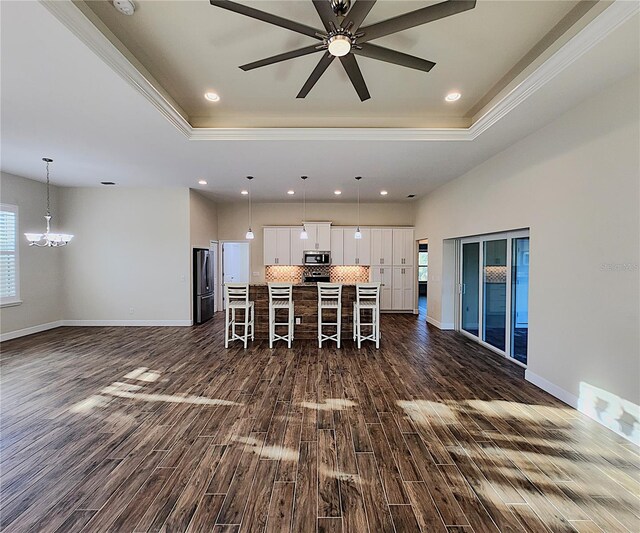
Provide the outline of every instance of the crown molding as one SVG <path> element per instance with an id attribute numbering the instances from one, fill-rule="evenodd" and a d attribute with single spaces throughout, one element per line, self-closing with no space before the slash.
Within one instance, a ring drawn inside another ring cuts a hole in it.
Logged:
<path id="1" fill-rule="evenodd" d="M 640 11 L 640 1 L 616 0 L 548 59 L 502 98 L 496 102 L 469 128 L 194 128 L 187 120 L 82 12 L 71 0 L 39 0 L 42 4 L 66 27 L 130 85 L 145 97 L 172 124 L 189 140 L 200 141 L 361 141 L 473 141 L 555 77 L 632 16 Z"/>

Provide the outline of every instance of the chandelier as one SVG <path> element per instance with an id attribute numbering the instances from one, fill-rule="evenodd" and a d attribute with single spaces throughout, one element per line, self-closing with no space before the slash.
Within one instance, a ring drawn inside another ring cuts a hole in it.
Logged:
<path id="1" fill-rule="evenodd" d="M 45 158 L 41 159 L 46 163 L 46 177 L 47 207 L 46 214 L 44 217 L 46 221 L 46 233 L 24 233 L 29 242 L 29 246 L 48 247 L 58 247 L 67 245 L 74 236 L 69 234 L 55 233 L 50 233 L 50 222 L 52 217 L 50 211 L 50 191 L 49 164 L 53 162 L 53 160 L 49 158 Z"/>

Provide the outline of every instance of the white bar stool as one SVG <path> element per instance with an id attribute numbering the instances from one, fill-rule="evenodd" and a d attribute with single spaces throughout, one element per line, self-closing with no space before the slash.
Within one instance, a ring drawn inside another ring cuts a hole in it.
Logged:
<path id="1" fill-rule="evenodd" d="M 228 348 L 229 341 L 238 340 L 242 341 L 246 350 L 249 337 L 254 341 L 254 302 L 249 300 L 249 283 L 224 283 L 225 299 L 225 348 Z M 244 311 L 244 321 L 237 323 L 236 318 L 236 310 L 241 309 Z M 243 333 L 240 335 L 236 333 L 236 325 L 244 326 Z M 228 334 L 231 327 L 231 335 Z"/>
<path id="2" fill-rule="evenodd" d="M 380 283 L 363 283 L 361 284 L 356 284 L 356 299 L 353 310 L 353 337 L 355 342 L 357 339 L 358 348 L 361 348 L 362 341 L 370 340 L 375 342 L 377 348 L 379 348 L 380 336 Z M 371 323 L 362 322 L 361 311 L 371 311 Z M 362 335 L 362 326 L 372 327 L 370 335 Z"/>
<path id="3" fill-rule="evenodd" d="M 337 348 L 340 348 L 341 340 L 341 314 L 342 284 L 322 283 L 318 283 L 318 344 L 321 349 L 323 341 L 334 340 L 337 344 Z M 326 309 L 336 309 L 336 323 L 323 322 L 322 312 Z M 327 335 L 323 334 L 323 326 L 336 326 L 336 333 Z"/>
<path id="4" fill-rule="evenodd" d="M 274 342 L 281 340 L 286 341 L 289 349 L 290 348 L 294 337 L 294 307 L 292 294 L 294 285 L 285 283 L 268 283 L 269 299 L 269 347 L 272 348 Z M 276 322 L 276 315 L 278 310 L 287 310 L 288 314 L 287 322 Z M 275 328 L 279 326 L 287 326 L 287 333 L 284 335 L 277 334 Z"/>

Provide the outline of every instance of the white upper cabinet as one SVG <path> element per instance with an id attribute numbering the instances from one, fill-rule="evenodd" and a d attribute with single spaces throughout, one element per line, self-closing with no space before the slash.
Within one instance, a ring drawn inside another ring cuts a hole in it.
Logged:
<path id="1" fill-rule="evenodd" d="M 344 233 L 342 228 L 331 228 L 331 232 L 330 237 L 331 241 L 331 245 L 330 249 L 331 253 L 331 261 L 332 265 L 344 265 L 344 256 L 343 239 Z"/>
<path id="2" fill-rule="evenodd" d="M 392 235 L 393 265 L 398 266 L 412 266 L 414 262 L 415 245 L 414 240 L 414 230 L 411 228 L 394 228 L 392 231 Z"/>
<path id="3" fill-rule="evenodd" d="M 290 239 L 291 265 L 302 266 L 303 264 L 303 254 L 306 248 L 306 243 L 309 241 L 299 238 L 302 230 L 302 226 L 290 228 Z"/>
<path id="4" fill-rule="evenodd" d="M 323 223 L 306 223 L 305 226 L 309 237 L 305 245 L 305 250 L 329 251 L 331 248 L 331 224 L 322 222 Z"/>
<path id="5" fill-rule="evenodd" d="M 264 265 L 291 265 L 291 257 L 290 228 L 277 228 L 264 228 L 263 233 L 263 261 Z"/>
<path id="6" fill-rule="evenodd" d="M 352 265 L 369 266 L 371 263 L 371 232 L 370 228 L 361 228 L 362 239 L 355 239 L 356 227 L 343 228 L 343 248 L 344 252 L 342 265 Z"/>
<path id="7" fill-rule="evenodd" d="M 389 266 L 393 265 L 393 229 L 389 228 L 371 228 L 371 265 L 376 266 Z"/>

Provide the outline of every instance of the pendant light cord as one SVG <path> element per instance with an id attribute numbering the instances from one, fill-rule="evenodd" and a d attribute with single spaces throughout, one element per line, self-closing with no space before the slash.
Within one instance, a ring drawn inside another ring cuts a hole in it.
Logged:
<path id="1" fill-rule="evenodd" d="M 50 186 L 49 165 L 49 161 L 46 161 L 46 180 L 47 202 L 47 216 L 51 216 L 50 213 Z"/>

